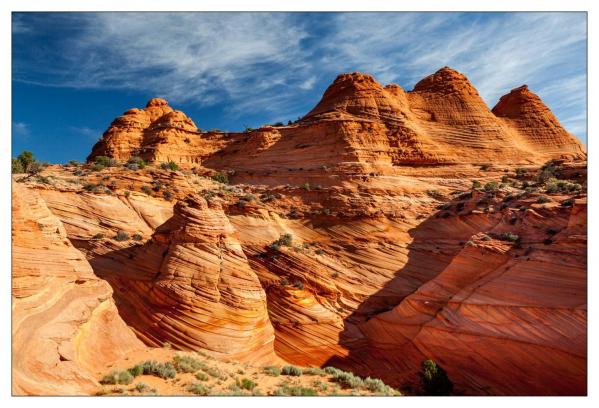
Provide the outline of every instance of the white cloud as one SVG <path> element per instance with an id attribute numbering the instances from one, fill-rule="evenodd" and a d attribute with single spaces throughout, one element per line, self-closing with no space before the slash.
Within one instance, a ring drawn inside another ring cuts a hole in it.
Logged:
<path id="1" fill-rule="evenodd" d="M 20 138 L 27 139 L 30 135 L 30 128 L 28 124 L 23 122 L 12 122 L 12 127 L 13 135 Z"/>
<path id="2" fill-rule="evenodd" d="M 58 47 L 38 47 L 32 55 L 20 54 L 21 50 L 16 46 L 13 68 L 14 79 L 51 86 L 109 89 L 130 89 L 165 97 L 175 103 L 191 102 L 202 106 L 220 104 L 233 116 L 259 112 L 268 116 L 288 116 L 305 108 L 297 94 L 314 90 L 319 80 L 331 80 L 339 73 L 358 70 L 371 73 L 382 83 L 396 82 L 409 89 L 419 80 L 443 66 L 448 65 L 466 74 L 491 108 L 501 95 L 524 83 L 541 96 L 565 125 L 581 128 L 576 118 L 586 111 L 586 17 L 584 13 L 479 13 L 467 15 L 456 13 L 346 13 L 319 15 L 318 19 L 283 13 L 91 13 L 87 14 L 45 16 L 40 25 L 66 27 L 69 31 Z M 22 19 L 13 19 L 13 30 L 27 30 L 28 39 L 35 24 L 25 25 Z M 53 25 L 49 18 L 58 19 Z"/>
<path id="3" fill-rule="evenodd" d="M 75 133 L 73 134 L 79 135 L 95 140 L 99 138 L 102 134 L 103 133 L 99 131 L 85 126 L 69 126 L 68 128 L 70 132 Z"/>

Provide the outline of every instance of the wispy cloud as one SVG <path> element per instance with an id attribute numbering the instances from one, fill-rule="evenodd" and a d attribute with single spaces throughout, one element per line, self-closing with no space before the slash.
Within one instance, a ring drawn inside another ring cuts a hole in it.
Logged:
<path id="1" fill-rule="evenodd" d="M 382 83 L 396 82 L 409 90 L 420 79 L 446 64 L 466 74 L 490 106 L 511 89 L 525 83 L 542 97 L 572 132 L 582 132 L 581 117 L 586 115 L 586 15 L 582 13 L 347 13 L 321 14 L 249 13 L 90 13 L 86 14 L 60 14 L 13 18 L 13 37 L 27 42 L 27 47 L 14 47 L 13 72 L 15 80 L 49 86 L 100 89 L 130 89 L 168 98 L 175 103 L 192 103 L 203 106 L 220 104 L 233 116 L 259 112 L 269 116 L 291 117 L 305 108 L 299 99 L 311 98 L 316 102 L 323 87 L 339 73 L 357 70 L 373 73 Z M 36 34 L 50 38 L 51 46 L 32 46 L 31 38 Z M 52 36 L 55 27 L 61 27 L 68 32 Z"/>
<path id="2" fill-rule="evenodd" d="M 12 131 L 14 136 L 19 137 L 23 139 L 27 139 L 30 135 L 30 128 L 28 124 L 23 122 L 14 122 L 13 120 L 12 125 Z"/>
<path id="3" fill-rule="evenodd" d="M 85 126 L 69 126 L 68 129 L 71 133 L 85 137 L 94 140 L 98 139 L 102 134 L 102 132 Z"/>

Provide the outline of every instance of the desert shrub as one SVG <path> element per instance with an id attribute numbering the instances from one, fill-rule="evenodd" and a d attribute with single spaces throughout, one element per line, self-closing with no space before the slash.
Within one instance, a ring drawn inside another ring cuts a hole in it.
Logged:
<path id="1" fill-rule="evenodd" d="M 318 395 L 314 389 L 297 385 L 298 386 L 291 386 L 287 383 L 284 383 L 283 385 L 275 390 L 273 394 L 277 396 L 313 396 Z"/>
<path id="2" fill-rule="evenodd" d="M 219 172 L 211 176 L 211 179 L 217 182 L 224 184 L 229 184 L 229 182 L 228 175 L 224 172 Z"/>
<path id="3" fill-rule="evenodd" d="M 366 377 L 368 378 L 364 379 L 363 384 L 364 388 L 372 392 L 379 393 L 384 393 L 386 394 L 391 392 L 391 391 L 390 387 L 385 384 L 382 380 L 378 379 L 372 379 L 374 378 Z"/>
<path id="4" fill-rule="evenodd" d="M 171 161 L 162 163 L 160 167 L 165 170 L 170 170 L 174 171 L 178 170 L 178 166 L 175 162 Z"/>
<path id="5" fill-rule="evenodd" d="M 544 184 L 548 180 L 552 178 L 556 178 L 559 174 L 560 170 L 560 167 L 555 161 L 551 160 L 544 164 L 539 171 L 537 177 L 537 181 Z"/>
<path id="6" fill-rule="evenodd" d="M 309 191 L 311 190 L 311 187 L 309 182 L 305 182 L 303 186 L 304 190 Z"/>
<path id="7" fill-rule="evenodd" d="M 321 249 L 319 248 L 315 250 L 315 254 L 319 255 L 323 255 L 324 253 L 325 252 Z"/>
<path id="8" fill-rule="evenodd" d="M 143 374 L 143 366 L 140 364 L 136 364 L 136 365 L 132 367 L 127 370 L 133 377 L 136 377 Z"/>
<path id="9" fill-rule="evenodd" d="M 119 230 L 116 235 L 114 239 L 117 241 L 125 241 L 130 239 L 130 238 L 129 234 L 123 231 Z"/>
<path id="10" fill-rule="evenodd" d="M 284 233 L 286 234 L 281 234 L 279 239 L 273 242 L 270 246 L 271 249 L 277 250 L 282 246 L 286 246 L 288 247 L 292 245 L 293 237 L 290 233 Z"/>
<path id="11" fill-rule="evenodd" d="M 279 367 L 270 365 L 272 366 L 267 366 L 263 367 L 263 372 L 271 376 L 277 377 L 281 374 L 281 370 Z"/>
<path id="12" fill-rule="evenodd" d="M 246 378 L 244 378 L 239 381 L 238 386 L 243 389 L 249 390 L 250 391 L 254 389 L 257 385 L 255 382 L 250 379 Z"/>
<path id="13" fill-rule="evenodd" d="M 221 372 L 219 369 L 212 367 L 205 367 L 207 368 L 202 368 L 203 371 L 212 377 L 222 379 L 226 379 L 226 374 Z"/>
<path id="14" fill-rule="evenodd" d="M 331 366 L 328 366 L 324 368 L 325 373 L 329 374 L 330 375 L 335 375 L 338 373 L 342 372 L 342 370 L 336 368 Z"/>
<path id="15" fill-rule="evenodd" d="M 542 195 L 537 198 L 537 203 L 541 203 L 542 204 L 546 203 L 551 202 L 551 199 L 549 197 Z"/>
<path id="16" fill-rule="evenodd" d="M 38 175 L 48 164 L 36 160 L 32 152 L 28 151 L 24 151 L 16 157 L 18 158 L 12 158 L 11 163 L 11 172 L 15 174 L 23 173 L 27 173 L 31 176 Z"/>
<path id="17" fill-rule="evenodd" d="M 98 233 L 96 234 L 91 238 L 97 240 L 102 239 L 106 236 L 102 233 Z"/>
<path id="18" fill-rule="evenodd" d="M 141 241 L 143 238 L 141 234 L 137 233 L 132 236 L 133 241 L 134 240 L 137 241 Z"/>
<path id="19" fill-rule="evenodd" d="M 209 376 L 206 374 L 202 372 L 197 372 L 195 375 L 196 379 L 197 379 L 201 381 L 207 381 L 209 380 Z"/>
<path id="20" fill-rule="evenodd" d="M 21 174 L 25 172 L 22 163 L 16 158 L 12 158 L 11 163 L 11 173 L 14 174 Z"/>
<path id="21" fill-rule="evenodd" d="M 101 166 L 106 167 L 111 167 L 116 165 L 117 163 L 115 159 L 105 156 L 96 156 L 94 160 L 94 163 Z"/>
<path id="22" fill-rule="evenodd" d="M 205 396 L 209 394 L 210 390 L 208 387 L 203 384 L 199 383 L 193 383 L 195 384 L 190 384 L 187 389 L 190 392 L 196 395 L 200 395 Z"/>
<path id="23" fill-rule="evenodd" d="M 482 171 L 486 171 L 490 168 L 490 164 L 485 163 L 480 166 L 480 170 Z"/>
<path id="24" fill-rule="evenodd" d="M 502 176 L 501 181 L 503 183 L 508 183 L 509 181 L 509 177 L 507 175 L 503 175 L 505 176 Z"/>
<path id="25" fill-rule="evenodd" d="M 489 182 L 485 184 L 484 189 L 484 190 L 488 192 L 495 191 L 499 189 L 499 184 L 496 182 Z"/>
<path id="26" fill-rule="evenodd" d="M 139 157 L 135 156 L 130 158 L 129 158 L 125 166 L 126 167 L 132 170 L 142 169 L 146 167 L 147 165 L 146 161 Z"/>
<path id="27" fill-rule="evenodd" d="M 73 172 L 73 175 L 78 176 L 84 176 L 85 174 L 84 170 L 78 169 Z"/>
<path id="28" fill-rule="evenodd" d="M 356 376 L 353 373 L 340 370 L 333 375 L 333 380 L 339 384 L 343 388 L 350 389 L 354 389 L 359 388 L 363 386 L 363 381 L 360 377 Z"/>
<path id="29" fill-rule="evenodd" d="M 200 369 L 206 367 L 205 363 L 190 356 L 175 355 L 173 358 L 173 364 L 177 372 L 190 373 L 194 373 Z"/>
<path id="30" fill-rule="evenodd" d="M 296 280 L 294 284 L 294 287 L 298 289 L 303 290 L 304 288 L 304 283 L 302 281 L 298 280 Z"/>
<path id="31" fill-rule="evenodd" d="M 143 368 L 143 374 L 156 376 L 164 379 L 171 378 L 175 378 L 177 372 L 173 364 L 169 362 L 165 363 L 160 363 L 153 361 L 146 361 L 141 364 Z"/>
<path id="32" fill-rule="evenodd" d="M 499 237 L 500 240 L 510 242 L 517 242 L 521 239 L 520 238 L 517 234 L 514 234 L 510 232 L 504 232 L 506 233 L 502 233 Z"/>
<path id="33" fill-rule="evenodd" d="M 236 204 L 237 206 L 242 208 L 246 206 L 247 206 L 248 203 L 249 202 L 244 199 L 239 199 L 237 203 Z"/>
<path id="34" fill-rule="evenodd" d="M 135 385 L 135 390 L 139 392 L 139 393 L 143 393 L 146 392 L 150 390 L 150 387 L 146 384 L 142 382 L 139 383 Z"/>
<path id="35" fill-rule="evenodd" d="M 287 365 L 282 368 L 281 372 L 283 375 L 296 376 L 301 376 L 302 374 L 302 369 L 299 367 L 292 365 Z"/>
<path id="36" fill-rule="evenodd" d="M 563 207 L 569 207 L 573 206 L 574 202 L 574 199 L 568 199 L 564 201 L 560 204 Z"/>
<path id="37" fill-rule="evenodd" d="M 95 163 L 97 164 L 93 164 L 91 168 L 92 171 L 100 171 L 106 168 L 105 167 L 105 166 L 101 164 Z"/>
<path id="38" fill-rule="evenodd" d="M 556 193 L 560 192 L 564 193 L 580 191 L 583 187 L 577 183 L 573 183 L 563 180 L 549 179 L 546 184 L 546 193 Z"/>
<path id="39" fill-rule="evenodd" d="M 151 195 L 152 194 L 152 190 L 149 186 L 145 185 L 141 187 L 141 191 L 147 195 Z"/>
<path id="40" fill-rule="evenodd" d="M 476 189 L 481 188 L 482 184 L 478 181 L 477 180 L 473 180 L 472 183 L 472 189 Z"/>
<path id="41" fill-rule="evenodd" d="M 437 396 L 450 395 L 453 390 L 453 384 L 448 377 L 446 373 L 435 361 L 429 359 L 422 362 L 421 366 L 420 377 L 420 382 L 421 392 L 425 395 Z"/>
<path id="42" fill-rule="evenodd" d="M 127 371 L 115 371 L 110 374 L 103 377 L 100 381 L 101 384 L 114 384 L 112 385 L 121 384 L 128 385 L 133 381 L 134 377 Z"/>
<path id="43" fill-rule="evenodd" d="M 526 174 L 526 169 L 522 168 L 517 168 L 515 169 L 516 177 L 519 178 L 523 178 Z"/>
<path id="44" fill-rule="evenodd" d="M 307 375 L 315 375 L 322 376 L 326 374 L 324 370 L 320 368 L 316 367 L 309 367 L 307 368 L 303 368 L 302 370 L 302 374 Z"/>
<path id="45" fill-rule="evenodd" d="M 165 191 L 163 192 L 163 196 L 167 201 L 171 201 L 173 198 L 173 196 L 171 192 L 169 191 Z"/>

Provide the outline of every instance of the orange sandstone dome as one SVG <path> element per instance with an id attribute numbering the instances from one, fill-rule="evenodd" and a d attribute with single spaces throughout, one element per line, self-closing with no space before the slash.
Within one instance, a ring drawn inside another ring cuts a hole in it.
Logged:
<path id="1" fill-rule="evenodd" d="M 123 161 L 133 156 L 140 156 L 149 161 L 174 161 L 180 164 L 224 163 L 225 158 L 232 163 L 243 163 L 243 167 L 258 170 L 274 159 L 278 166 L 292 166 L 297 160 L 317 164 L 343 162 L 360 167 L 362 171 L 393 172 L 393 167 L 398 165 L 500 162 L 520 164 L 541 163 L 551 159 L 584 159 L 586 154 L 580 142 L 564 129 L 548 107 L 524 85 L 502 97 L 495 108 L 489 109 L 469 80 L 463 74 L 445 67 L 418 82 L 412 91 L 406 91 L 394 84 L 383 86 L 370 75 L 357 72 L 339 75 L 327 89 L 318 104 L 295 125 L 281 128 L 266 127 L 243 136 L 239 133 L 230 133 L 228 138 L 200 132 L 192 120 L 183 113 L 172 109 L 164 99 L 152 98 L 144 109 L 131 109 L 113 122 L 102 138 L 94 147 L 88 159 L 103 154 Z M 305 136 L 315 148 L 300 152 L 293 146 L 305 144 L 289 141 L 294 138 L 301 138 Z M 268 144 L 277 139 L 277 144 Z"/>

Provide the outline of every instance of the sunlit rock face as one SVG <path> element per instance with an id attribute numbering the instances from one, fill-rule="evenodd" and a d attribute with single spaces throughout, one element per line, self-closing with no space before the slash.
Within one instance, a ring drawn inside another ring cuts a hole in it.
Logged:
<path id="1" fill-rule="evenodd" d="M 539 98 L 524 87 L 509 92 L 491 111 L 465 76 L 445 67 L 406 90 L 396 85 L 381 86 L 370 74 L 354 73 L 339 75 L 313 109 L 297 122 L 234 133 L 202 132 L 183 113 L 174 110 L 162 99 L 152 99 L 144 109 L 132 109 L 114 121 L 90 155 L 90 162 L 102 154 L 117 159 L 117 166 L 93 172 L 88 164 L 80 177 L 65 166 L 47 168 L 48 184 L 31 179 L 16 184 L 13 214 L 14 289 L 16 322 L 42 313 L 48 323 L 74 306 L 58 303 L 57 293 L 87 286 L 95 298 L 76 312 L 88 316 L 67 324 L 79 360 L 62 361 L 59 354 L 13 348 L 14 355 L 27 355 L 15 369 L 21 393 L 45 393 L 49 380 L 26 366 L 56 359 L 81 376 L 65 393 L 91 393 L 97 380 L 89 371 L 137 347 L 206 351 L 216 358 L 264 364 L 285 362 L 313 366 L 334 365 L 361 375 L 378 377 L 395 386 L 415 391 L 421 360 L 433 357 L 448 373 L 458 393 L 480 395 L 581 395 L 586 393 L 586 155 L 580 143 L 566 131 Z M 575 187 L 553 192 L 535 182 L 543 164 L 554 159 L 556 181 Z M 145 169 L 127 169 L 123 163 L 136 155 L 149 162 Z M 14 336 L 44 338 L 17 324 Z M 90 353 L 91 341 L 98 341 L 102 357 Z M 110 346 L 116 336 L 126 336 L 121 348 Z M 71 384 L 66 373 L 52 381 Z M 179 167 L 163 168 L 159 164 L 172 161 Z M 57 290 L 45 291 L 47 280 Z"/>

